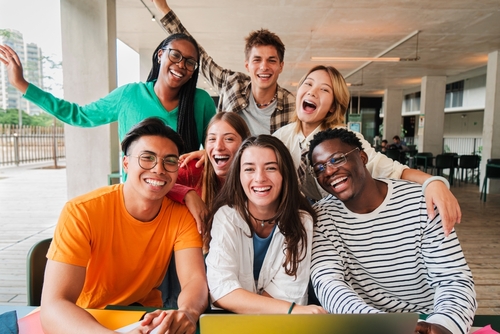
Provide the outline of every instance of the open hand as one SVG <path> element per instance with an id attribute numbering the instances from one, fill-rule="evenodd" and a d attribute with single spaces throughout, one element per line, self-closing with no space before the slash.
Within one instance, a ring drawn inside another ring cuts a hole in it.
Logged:
<path id="1" fill-rule="evenodd" d="M 25 93 L 28 87 L 29 83 L 24 79 L 23 74 L 23 68 L 20 60 L 16 52 L 12 48 L 7 45 L 0 45 L 0 61 L 6 66 L 8 78 L 11 85 L 21 92 L 23 94 Z"/>

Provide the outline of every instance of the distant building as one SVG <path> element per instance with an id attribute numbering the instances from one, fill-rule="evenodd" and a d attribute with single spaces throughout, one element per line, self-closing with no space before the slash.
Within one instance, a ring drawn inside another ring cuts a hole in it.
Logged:
<path id="1" fill-rule="evenodd" d="M 0 44 L 4 44 L 10 46 L 19 56 L 23 65 L 24 73 L 26 80 L 43 89 L 42 53 L 41 49 L 35 43 L 24 43 L 23 36 L 19 31 L 8 29 L 2 29 L 0 32 Z M 0 66 L 0 109 L 6 110 L 9 109 L 20 109 L 31 115 L 37 114 L 42 111 L 39 107 L 22 98 L 22 94 L 13 87 L 9 83 L 5 66 Z"/>

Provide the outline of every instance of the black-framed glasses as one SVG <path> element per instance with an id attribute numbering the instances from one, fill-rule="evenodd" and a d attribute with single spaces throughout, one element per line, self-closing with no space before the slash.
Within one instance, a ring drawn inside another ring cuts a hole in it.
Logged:
<path id="1" fill-rule="evenodd" d="M 191 58 L 188 58 L 182 55 L 182 53 L 178 50 L 170 48 L 165 48 L 168 52 L 168 56 L 169 60 L 175 63 L 179 63 L 183 60 L 185 61 L 184 63 L 187 70 L 191 71 L 195 71 L 197 69 L 198 65 L 197 61 Z"/>
<path id="2" fill-rule="evenodd" d="M 137 157 L 139 166 L 143 169 L 147 170 L 151 170 L 156 166 L 158 161 L 158 157 L 154 154 L 145 152 L 138 156 L 126 155 L 132 157 Z M 164 169 L 168 172 L 176 172 L 179 168 L 179 158 L 175 155 L 169 155 L 163 158 L 162 157 L 163 165 Z"/>
<path id="3" fill-rule="evenodd" d="M 328 167 L 332 167 L 337 168 L 343 165 L 347 162 L 347 155 L 357 150 L 360 150 L 357 147 L 352 150 L 346 153 L 335 153 L 330 156 L 325 163 L 318 163 L 313 166 L 313 171 L 316 178 L 319 178 L 325 172 Z"/>

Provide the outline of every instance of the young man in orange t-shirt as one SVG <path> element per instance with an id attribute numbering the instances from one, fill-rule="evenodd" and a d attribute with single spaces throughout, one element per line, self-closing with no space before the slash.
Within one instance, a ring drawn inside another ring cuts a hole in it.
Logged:
<path id="1" fill-rule="evenodd" d="M 107 305 L 141 305 L 151 307 L 162 307 L 162 298 L 158 287 L 162 281 L 170 259 L 175 251 L 177 272 L 182 289 L 178 300 L 179 310 L 155 311 L 146 316 L 140 327 L 129 333 L 145 333 L 159 326 L 159 332 L 194 333 L 199 315 L 207 308 L 208 292 L 201 247 L 202 243 L 194 219 L 186 207 L 165 197 L 176 181 L 178 170 L 178 160 L 183 148 L 182 141 L 178 134 L 157 118 L 148 118 L 135 126 L 129 131 L 122 142 L 124 172 L 129 174 L 124 184 L 104 187 L 69 201 L 61 214 L 48 255 L 42 298 L 41 321 L 45 333 L 66 333 L 70 327 L 73 333 L 112 333 L 100 324 L 83 308 L 103 308 Z"/>

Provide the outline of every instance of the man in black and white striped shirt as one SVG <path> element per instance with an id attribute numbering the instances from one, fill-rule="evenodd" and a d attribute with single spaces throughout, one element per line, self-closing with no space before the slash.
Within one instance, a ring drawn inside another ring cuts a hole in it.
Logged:
<path id="1" fill-rule="evenodd" d="M 365 167 L 367 157 L 354 133 L 343 129 L 330 129 L 317 134 L 311 142 L 309 157 L 319 183 L 330 195 L 315 204 L 318 220 L 313 239 L 312 262 L 312 280 L 316 294 L 323 307 L 331 313 L 415 312 L 428 315 L 426 320 L 418 323 L 416 329 L 420 333 L 468 333 L 477 307 L 473 279 L 454 231 L 446 238 L 444 234 L 439 214 L 432 220 L 428 219 L 422 186 L 402 180 L 373 179 Z"/>

